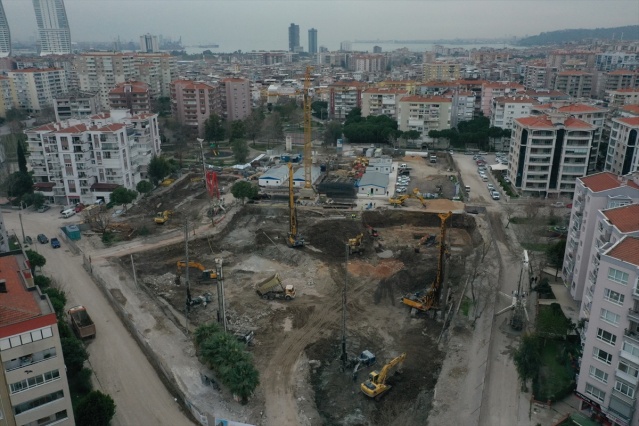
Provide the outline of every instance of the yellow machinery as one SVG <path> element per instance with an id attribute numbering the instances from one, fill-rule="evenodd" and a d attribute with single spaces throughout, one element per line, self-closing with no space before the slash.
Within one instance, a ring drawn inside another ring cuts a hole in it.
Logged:
<path id="1" fill-rule="evenodd" d="M 192 261 L 188 261 L 188 267 L 196 268 L 202 272 L 200 277 L 198 279 L 199 282 L 206 281 L 210 281 L 217 280 L 217 274 L 215 269 L 206 269 L 202 264 Z M 186 261 L 178 261 L 177 264 L 178 275 L 180 275 L 182 269 L 186 267 Z"/>
<path id="2" fill-rule="evenodd" d="M 289 247 L 300 247 L 304 246 L 304 238 L 298 234 L 297 215 L 294 194 L 294 181 L 293 183 L 294 175 L 293 170 L 292 163 L 288 163 L 289 173 L 289 215 L 290 227 L 288 236 L 287 243 Z"/>
<path id="3" fill-rule="evenodd" d="M 378 399 L 392 387 L 386 383 L 387 379 L 394 373 L 394 368 L 398 366 L 401 367 L 406 357 L 406 353 L 404 353 L 393 359 L 382 368 L 381 372 L 374 371 L 369 374 L 369 379 L 365 382 L 361 383 L 360 388 L 365 395 L 372 398 Z"/>
<path id="4" fill-rule="evenodd" d="M 438 214 L 441 222 L 440 229 L 438 262 L 437 267 L 437 274 L 435 280 L 427 290 L 402 297 L 402 302 L 410 307 L 415 308 L 421 311 L 427 311 L 431 309 L 436 309 L 443 280 L 445 261 L 445 257 L 447 253 L 445 242 L 446 232 L 446 221 L 452 216 L 452 212 Z"/>
<path id="5" fill-rule="evenodd" d="M 410 197 L 410 195 L 401 195 L 401 196 L 389 199 L 390 204 L 394 207 L 399 207 L 404 205 L 405 200 L 409 199 Z"/>
<path id="6" fill-rule="evenodd" d="M 175 179 L 167 178 L 168 179 L 164 179 L 160 184 L 160 186 L 167 187 L 171 185 L 171 184 L 175 182 Z"/>
<path id="7" fill-rule="evenodd" d="M 304 176 L 305 182 L 304 187 L 300 193 L 301 197 L 306 198 L 315 198 L 315 192 L 312 186 L 312 124 L 311 105 L 312 101 L 310 95 L 311 75 L 312 67 L 307 65 L 305 75 L 303 99 L 304 119 L 304 150 L 303 154 L 304 168 Z"/>
<path id="8" fill-rule="evenodd" d="M 280 277 L 277 273 L 274 276 L 269 278 L 255 286 L 257 294 L 264 299 L 270 300 L 277 299 L 291 300 L 295 298 L 296 292 L 293 285 L 291 284 L 284 286 Z"/>
<path id="9" fill-rule="evenodd" d="M 413 191 L 413 198 L 418 198 L 423 206 L 423 207 L 427 207 L 426 199 L 424 198 L 418 188 L 415 188 Z"/>
<path id="10" fill-rule="evenodd" d="M 348 239 L 349 253 L 349 254 L 358 253 L 362 253 L 363 251 L 363 237 L 364 235 L 365 234 L 361 233 L 354 238 Z"/>
<path id="11" fill-rule="evenodd" d="M 174 213 L 170 210 L 166 210 L 162 212 L 158 212 L 155 218 L 154 219 L 155 223 L 160 225 L 165 224 L 172 215 Z"/>

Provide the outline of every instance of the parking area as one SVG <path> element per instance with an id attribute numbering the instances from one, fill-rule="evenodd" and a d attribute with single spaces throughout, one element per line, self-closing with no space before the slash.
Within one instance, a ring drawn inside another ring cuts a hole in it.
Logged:
<path id="1" fill-rule="evenodd" d="M 469 202 L 488 203 L 495 202 L 499 202 L 507 198 L 495 174 L 503 172 L 499 171 L 491 170 L 490 166 L 498 165 L 503 166 L 507 166 L 507 160 L 505 154 L 496 155 L 493 153 L 489 154 L 485 153 L 469 155 L 460 153 L 453 156 L 453 160 L 458 170 L 460 171 L 463 183 L 469 190 L 466 196 Z"/>

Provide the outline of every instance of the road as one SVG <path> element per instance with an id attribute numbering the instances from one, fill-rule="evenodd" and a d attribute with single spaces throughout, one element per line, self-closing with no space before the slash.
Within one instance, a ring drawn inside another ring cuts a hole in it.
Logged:
<path id="1" fill-rule="evenodd" d="M 147 359 L 82 266 L 81 258 L 72 254 L 65 246 L 62 239 L 62 249 L 53 249 L 48 245 L 34 244 L 33 248 L 47 258 L 47 263 L 43 269 L 44 274 L 53 278 L 66 293 L 69 307 L 79 303 L 86 306 L 96 325 L 97 337 L 88 344 L 89 363 L 95 374 L 94 384 L 96 388 L 112 396 L 117 407 L 113 425 L 192 425 L 191 421 L 182 413 L 178 404 L 166 389 Z M 45 213 L 26 212 L 22 214 L 25 234 L 31 236 L 35 240 L 36 234 L 43 233 L 51 238 L 61 226 L 67 222 L 57 218 L 58 210 L 52 209 Z M 2 210 L 7 229 L 14 230 L 21 239 L 20 226 L 18 212 Z"/>

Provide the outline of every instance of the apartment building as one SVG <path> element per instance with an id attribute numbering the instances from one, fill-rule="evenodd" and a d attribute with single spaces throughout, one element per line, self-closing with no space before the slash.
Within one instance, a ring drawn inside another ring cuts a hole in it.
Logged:
<path id="1" fill-rule="evenodd" d="M 159 97 L 169 97 L 171 92 L 170 84 L 177 77 L 177 59 L 167 53 L 138 53 L 134 55 L 134 61 L 137 72 L 135 79 L 144 82 L 149 85 L 151 99 L 156 99 Z"/>
<path id="2" fill-rule="evenodd" d="M 611 131 L 605 163 L 605 170 L 616 174 L 623 175 L 639 171 L 639 117 L 621 117 L 612 119 Z"/>
<path id="3" fill-rule="evenodd" d="M 140 36 L 140 48 L 141 52 L 146 53 L 156 53 L 160 51 L 159 46 L 158 37 L 155 35 L 147 34 Z"/>
<path id="4" fill-rule="evenodd" d="M 538 105 L 538 103 L 535 99 L 524 96 L 513 96 L 511 97 L 498 97 L 493 99 L 491 108 L 490 123 L 490 127 L 499 127 L 503 129 L 513 129 L 513 120 L 520 118 L 531 116 L 531 110 L 534 105 Z"/>
<path id="5" fill-rule="evenodd" d="M 353 108 L 361 108 L 362 93 L 368 86 L 367 84 L 353 81 L 354 82 L 338 82 L 328 85 L 329 95 L 329 114 L 331 118 L 343 120 Z"/>
<path id="6" fill-rule="evenodd" d="M 523 82 L 526 89 L 540 89 L 549 88 L 557 71 L 557 67 L 550 67 L 543 61 L 537 61 L 523 66 Z"/>
<path id="7" fill-rule="evenodd" d="M 6 117 L 6 113 L 9 109 L 13 108 L 13 99 L 11 79 L 5 76 L 0 76 L 0 117 Z"/>
<path id="8" fill-rule="evenodd" d="M 37 113 L 45 108 L 53 106 L 56 97 L 68 91 L 66 72 L 62 69 L 32 69 L 15 70 L 7 73 L 8 78 L 11 80 L 13 104 L 14 107 L 23 109 L 31 113 Z"/>
<path id="9" fill-rule="evenodd" d="M 9 250 L 9 245 L 8 232 L 5 225 L 2 214 L 1 210 L 0 213 L 0 253 L 8 252 Z M 0 153 L 0 158 L 2 155 L 2 153 Z M 1 157 L 0 160 L 2 160 Z"/>
<path id="10" fill-rule="evenodd" d="M 100 100 L 100 107 L 106 110 L 109 106 L 109 91 L 119 83 L 122 83 L 137 78 L 137 71 L 135 65 L 135 56 L 131 53 L 103 52 L 90 52 L 77 55 L 75 61 L 75 66 L 78 78 L 80 91 L 98 93 Z"/>
<path id="11" fill-rule="evenodd" d="M 593 92 L 593 74 L 584 71 L 572 70 L 570 71 L 562 71 L 557 73 L 554 83 L 554 89 L 565 93 L 574 98 L 590 98 Z"/>
<path id="12" fill-rule="evenodd" d="M 71 53 L 71 43 L 70 28 L 63 0 L 33 0 L 33 3 L 38 31 L 38 44 L 41 55 L 58 55 Z"/>
<path id="13" fill-rule="evenodd" d="M 109 103 L 110 109 L 124 109 L 129 111 L 133 115 L 138 115 L 144 113 L 149 113 L 151 110 L 151 99 L 149 85 L 140 81 L 131 81 L 119 84 L 109 92 Z"/>
<path id="14" fill-rule="evenodd" d="M 639 104 L 639 88 L 627 88 L 625 89 L 618 89 L 614 90 L 606 91 L 606 98 L 608 105 L 612 108 L 617 108 L 626 105 Z"/>
<path id="15" fill-rule="evenodd" d="M 28 260 L 21 252 L 0 253 L 0 269 L 3 273 L 0 282 L 0 305 L 2 309 L 2 316 L 0 320 L 0 358 L 2 363 L 3 373 L 0 377 L 0 417 L 6 425 L 26 426 L 37 425 L 75 425 L 65 366 L 55 312 L 49 300 L 34 283 Z"/>
<path id="16" fill-rule="evenodd" d="M 624 89 L 639 89 L 639 71 L 634 71 L 622 69 L 603 73 L 601 73 L 598 83 L 598 95 L 601 96 L 610 91 L 614 91 Z"/>
<path id="17" fill-rule="evenodd" d="M 564 64 L 577 61 L 584 63 L 584 68 L 591 69 L 595 66 L 597 52 L 586 50 L 555 50 L 550 53 L 548 57 L 547 63 L 550 67 L 554 67 L 560 70 L 564 70 Z"/>
<path id="18" fill-rule="evenodd" d="M 237 120 L 242 120 L 250 115 L 252 108 L 250 80 L 242 78 L 226 78 L 219 81 L 220 97 L 220 101 L 223 117 L 229 122 Z"/>
<path id="19" fill-rule="evenodd" d="M 457 63 L 435 62 L 423 64 L 423 75 L 422 80 L 423 82 L 434 81 L 447 81 L 459 79 L 461 74 L 461 65 Z"/>
<path id="20" fill-rule="evenodd" d="M 380 88 L 370 88 L 363 91 L 361 105 L 362 116 L 366 117 L 370 115 L 376 116 L 381 115 L 386 115 L 396 120 L 397 120 L 399 103 L 403 97 L 408 95 L 408 91 L 400 89 Z"/>
<path id="21" fill-rule="evenodd" d="M 452 99 L 439 96 L 420 96 L 414 95 L 402 98 L 399 103 L 398 128 L 402 131 L 407 131 L 414 130 L 420 132 L 423 138 L 427 137 L 430 130 L 442 130 L 451 128 Z"/>
<path id="22" fill-rule="evenodd" d="M 491 109 L 492 107 L 492 102 L 494 98 L 502 97 L 515 96 L 520 92 L 524 91 L 525 89 L 522 85 L 510 82 L 483 82 L 481 86 L 481 111 L 485 117 L 490 117 L 492 113 Z"/>
<path id="23" fill-rule="evenodd" d="M 570 286 L 570 293 L 573 299 L 579 301 L 584 300 L 584 294 L 587 285 L 593 285 L 594 281 L 589 282 L 588 270 L 593 261 L 593 255 L 598 255 L 601 243 L 595 233 L 597 222 L 596 217 L 598 211 L 639 203 L 639 185 L 627 176 L 621 177 L 609 172 L 603 172 L 576 179 L 576 183 L 569 224 L 566 247 L 562 268 L 562 277 L 564 282 Z M 592 295 L 590 295 L 588 300 L 592 302 Z"/>
<path id="24" fill-rule="evenodd" d="M 178 123 L 196 129 L 200 136 L 204 134 L 205 121 L 213 114 L 221 116 L 222 112 L 220 104 L 220 91 L 218 87 L 206 83 L 187 80 L 176 80 L 171 85 L 171 103 L 173 116 L 177 119 Z"/>
<path id="25" fill-rule="evenodd" d="M 542 196 L 555 195 L 571 195 L 574 191 L 576 178 L 586 176 L 593 137 L 596 127 L 582 120 L 557 114 L 527 117 L 513 120 L 513 129 L 510 145 L 508 174 L 514 185 L 522 194 Z"/>
<path id="26" fill-rule="evenodd" d="M 461 90 L 456 89 L 452 93 L 451 127 L 456 127 L 459 122 L 472 120 L 474 116 L 476 97 L 475 93 L 471 91 Z M 450 93 L 446 92 L 443 97 L 448 97 Z"/>
<path id="27" fill-rule="evenodd" d="M 639 377 L 639 223 L 636 219 L 639 214 L 639 205 L 634 204 L 598 211 L 592 219 L 597 224 L 594 235 L 595 247 L 588 269 L 588 279 L 580 315 L 586 322 L 581 335 L 583 350 L 577 384 L 577 394 L 582 400 L 582 408 L 590 407 L 594 411 L 606 417 L 611 424 L 620 425 L 636 424 L 635 412 L 637 404 L 636 395 Z"/>
<path id="28" fill-rule="evenodd" d="M 350 57 L 349 62 L 349 69 L 353 71 L 366 72 L 384 72 L 386 69 L 386 56 L 382 54 L 355 54 Z"/>
<path id="29" fill-rule="evenodd" d="M 10 30 L 4 9 L 2 4 L 0 1 L 0 57 L 7 57 L 11 55 L 11 43 Z"/>
<path id="30" fill-rule="evenodd" d="M 622 69 L 626 69 L 633 70 L 639 68 L 639 53 L 635 52 L 629 52 L 616 51 L 612 52 L 597 53 L 596 60 L 595 66 L 598 71 L 612 71 Z"/>
<path id="31" fill-rule="evenodd" d="M 34 187 L 52 203 L 66 205 L 81 202 L 87 204 L 93 203 L 100 199 L 108 202 L 112 190 L 120 185 L 133 190 L 137 183 L 147 178 L 146 169 L 153 155 L 160 155 L 161 151 L 157 114 L 141 114 L 133 116 L 125 110 L 115 110 L 108 113 L 97 114 L 87 119 L 52 123 L 25 131 L 30 154 L 29 159 L 33 173 Z"/>
<path id="32" fill-rule="evenodd" d="M 54 108 L 56 116 L 56 121 L 60 121 L 72 119 L 80 119 L 87 118 L 98 113 L 100 111 L 99 100 L 97 93 L 84 92 L 80 91 L 71 91 L 59 96 L 54 99 Z"/>

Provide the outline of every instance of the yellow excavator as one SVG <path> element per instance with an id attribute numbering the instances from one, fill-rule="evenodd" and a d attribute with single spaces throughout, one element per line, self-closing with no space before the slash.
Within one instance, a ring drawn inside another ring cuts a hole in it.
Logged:
<path id="1" fill-rule="evenodd" d="M 289 247 L 304 247 L 304 238 L 298 233 L 297 216 L 294 194 L 294 175 L 293 170 L 292 163 L 288 163 L 289 173 L 289 217 L 290 227 L 288 236 L 287 243 Z"/>
<path id="2" fill-rule="evenodd" d="M 411 195 L 402 195 L 398 197 L 391 197 L 389 200 L 390 204 L 394 207 L 399 207 L 404 205 L 405 200 L 409 199 Z"/>
<path id="3" fill-rule="evenodd" d="M 427 207 L 427 203 L 425 198 L 422 195 L 418 188 L 413 189 L 413 193 L 412 198 L 418 198 L 423 206 L 423 207 Z"/>
<path id="4" fill-rule="evenodd" d="M 166 210 L 162 212 L 158 212 L 155 218 L 154 219 L 156 224 L 157 224 L 161 225 L 166 223 L 172 215 L 174 213 L 170 210 Z"/>
<path id="5" fill-rule="evenodd" d="M 363 237 L 364 235 L 365 234 L 361 233 L 354 238 L 352 238 L 348 239 L 349 254 L 357 253 L 361 254 L 364 250 L 363 245 Z"/>
<path id="6" fill-rule="evenodd" d="M 408 306 L 423 311 L 427 311 L 431 309 L 436 309 L 443 280 L 445 261 L 446 256 L 448 253 L 445 242 L 446 232 L 446 221 L 452 216 L 452 212 L 446 213 L 438 213 L 441 223 L 439 241 L 439 252 L 436 278 L 429 288 L 424 291 L 407 295 L 402 298 L 402 302 Z"/>
<path id="7" fill-rule="evenodd" d="M 395 367 L 399 366 L 398 371 L 406 358 L 406 353 L 404 353 L 393 359 L 383 367 L 380 372 L 374 371 L 369 374 L 369 379 L 361 384 L 360 387 L 361 391 L 367 396 L 371 398 L 375 398 L 377 400 L 392 387 L 386 383 L 387 379 L 395 372 Z"/>
<path id="8" fill-rule="evenodd" d="M 201 275 L 198 279 L 198 282 L 212 281 L 217 280 L 217 274 L 215 269 L 208 269 L 201 264 L 193 261 L 188 261 L 188 268 L 195 268 L 201 271 Z M 187 265 L 186 261 L 177 261 L 177 267 L 178 275 L 180 275 L 182 271 Z"/>

